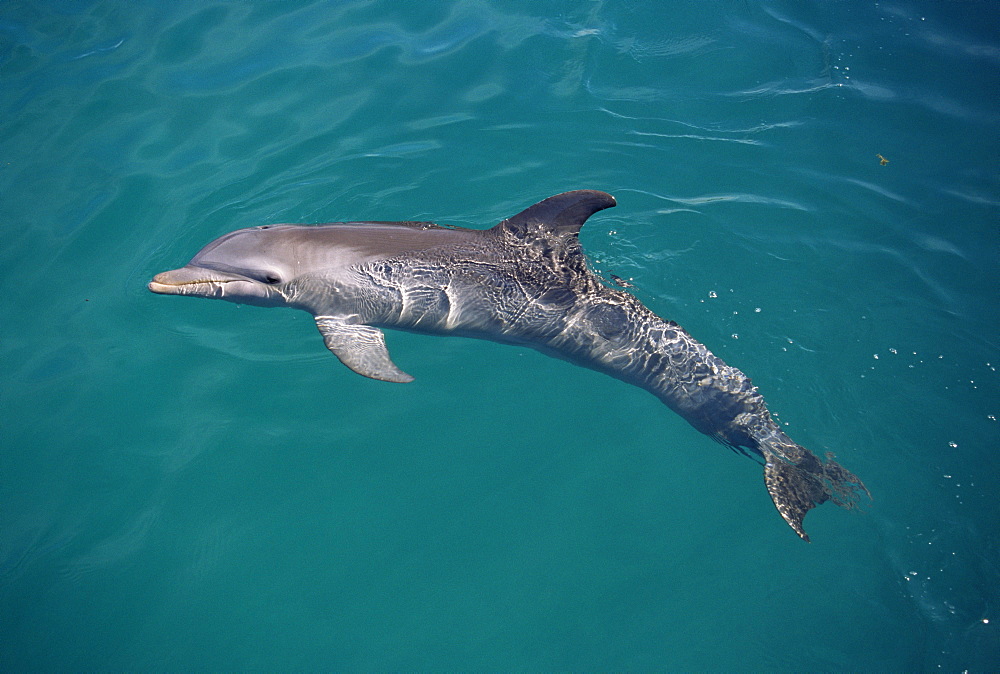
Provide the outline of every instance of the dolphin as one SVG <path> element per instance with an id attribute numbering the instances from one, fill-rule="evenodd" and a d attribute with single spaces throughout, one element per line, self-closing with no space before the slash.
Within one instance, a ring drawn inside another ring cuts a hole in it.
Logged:
<path id="1" fill-rule="evenodd" d="M 442 226 L 427 222 L 345 222 L 316 225 L 279 224 L 245 228 L 223 235 L 205 246 L 182 268 L 157 274 L 147 286 L 153 293 L 215 298 L 242 304 L 303 309 L 313 315 L 327 348 L 346 366 L 360 375 L 392 383 L 414 380 L 391 360 L 382 331 L 383 327 L 433 334 L 452 334 L 528 346 L 648 390 L 698 430 L 763 464 L 765 485 L 780 515 L 801 538 L 809 542 L 802 520 L 810 509 L 829 500 L 844 508 L 854 508 L 868 488 L 827 453 L 825 462 L 790 439 L 772 418 L 759 391 L 741 371 L 724 363 L 676 323 L 659 317 L 628 292 L 606 285 L 588 266 L 577 235 L 587 218 L 617 204 L 612 195 L 599 191 L 578 190 L 552 196 L 486 230 Z"/>

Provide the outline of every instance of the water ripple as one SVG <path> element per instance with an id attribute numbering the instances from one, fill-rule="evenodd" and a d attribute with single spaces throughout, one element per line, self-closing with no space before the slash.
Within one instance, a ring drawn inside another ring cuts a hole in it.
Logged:
<path id="1" fill-rule="evenodd" d="M 629 115 L 603 107 L 598 107 L 598 110 L 615 118 L 637 121 L 649 121 L 682 126 L 708 132 L 742 134 L 754 134 L 779 129 L 788 129 L 802 126 L 804 122 L 797 120 L 762 122 L 748 126 L 744 125 L 732 126 L 719 122 L 712 124 L 704 122 L 698 123 L 676 119 L 660 117 L 649 117 Z"/>
<path id="2" fill-rule="evenodd" d="M 794 201 L 755 194 L 743 193 L 734 194 L 712 194 L 695 197 L 668 197 L 669 200 L 686 205 L 699 206 L 722 202 L 730 202 L 759 204 L 804 211 L 809 211 L 814 209 Z"/>
<path id="3" fill-rule="evenodd" d="M 154 507 L 138 513 L 131 523 L 90 546 L 87 551 L 70 559 L 63 568 L 63 575 L 73 581 L 78 581 L 84 576 L 123 564 L 143 548 L 151 529 L 160 517 L 159 507 Z"/>
<path id="4" fill-rule="evenodd" d="M 673 134 L 646 132 L 632 130 L 627 133 L 635 135 L 667 138 L 676 139 L 690 139 L 704 141 L 731 142 L 732 143 L 752 145 L 765 145 L 762 141 L 754 139 L 738 138 L 730 138 L 715 136 L 709 136 L 694 134 Z"/>
<path id="5" fill-rule="evenodd" d="M 799 81 L 786 79 L 769 82 L 749 88 L 723 94 L 730 97 L 752 98 L 793 95 L 810 94 L 843 85 L 821 80 Z"/>
<path id="6" fill-rule="evenodd" d="M 686 54 L 703 53 L 710 47 L 720 47 L 718 38 L 706 35 L 692 35 L 683 37 L 644 40 L 636 36 L 631 36 L 618 40 L 614 43 L 617 50 L 640 62 L 649 59 L 668 57 Z"/>

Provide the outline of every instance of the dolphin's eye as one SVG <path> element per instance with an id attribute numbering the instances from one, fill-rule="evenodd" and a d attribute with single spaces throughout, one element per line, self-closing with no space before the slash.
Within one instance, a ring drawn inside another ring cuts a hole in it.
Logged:
<path id="1" fill-rule="evenodd" d="M 268 284 L 276 284 L 280 282 L 280 278 L 274 274 L 268 273 L 263 276 L 264 282 Z"/>

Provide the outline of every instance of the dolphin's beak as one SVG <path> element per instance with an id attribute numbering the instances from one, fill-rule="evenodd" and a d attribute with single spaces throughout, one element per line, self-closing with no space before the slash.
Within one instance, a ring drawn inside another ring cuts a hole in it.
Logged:
<path id="1" fill-rule="evenodd" d="M 222 296 L 222 285 L 234 281 L 247 281 L 246 277 L 193 266 L 186 266 L 181 268 L 157 274 L 148 285 L 150 291 L 160 294 L 214 296 Z"/>

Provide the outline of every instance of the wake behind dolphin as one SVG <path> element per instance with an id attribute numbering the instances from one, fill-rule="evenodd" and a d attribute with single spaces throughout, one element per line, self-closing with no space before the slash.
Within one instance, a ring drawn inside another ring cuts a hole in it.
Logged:
<path id="1" fill-rule="evenodd" d="M 413 381 L 391 361 L 380 327 L 436 334 L 455 334 L 529 346 L 648 390 L 698 430 L 763 462 L 765 484 L 779 513 L 802 539 L 809 541 L 802 524 L 807 511 L 829 500 L 851 509 L 867 491 L 861 480 L 827 455 L 825 462 L 787 437 L 772 418 L 761 395 L 742 372 L 726 364 L 674 322 L 660 318 L 629 293 L 607 286 L 589 269 L 577 235 L 587 218 L 617 203 L 604 192 L 582 190 L 555 195 L 486 230 L 445 227 L 425 222 L 350 222 L 319 225 L 270 225 L 233 231 L 206 245 L 185 267 L 156 275 L 148 287 L 155 293 L 219 298 L 236 303 L 299 308 L 312 314 L 329 350 L 357 374 L 390 382 Z"/>

